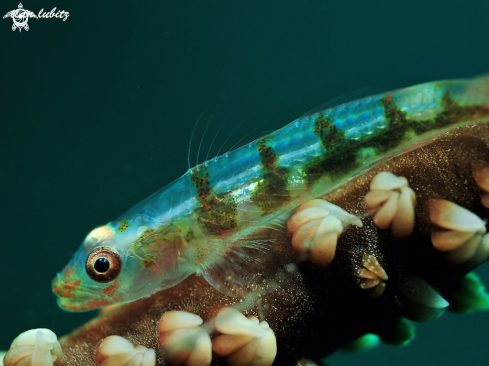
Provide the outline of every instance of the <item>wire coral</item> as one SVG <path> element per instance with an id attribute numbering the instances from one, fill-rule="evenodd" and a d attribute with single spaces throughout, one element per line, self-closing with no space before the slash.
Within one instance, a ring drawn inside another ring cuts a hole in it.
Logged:
<path id="1" fill-rule="evenodd" d="M 442 124 L 469 112 L 479 116 L 476 124 L 455 128 L 436 137 L 366 167 L 354 177 L 288 211 L 283 223 L 279 221 L 262 229 L 259 234 L 267 239 L 272 256 L 264 255 L 265 266 L 258 267 L 262 273 L 254 273 L 240 263 L 246 253 L 226 259 L 232 264 L 238 263 L 231 272 L 223 272 L 220 277 L 197 273 L 176 285 L 142 299 L 115 307 L 72 333 L 60 339 L 63 354 L 58 353 L 55 340 L 43 348 L 43 366 L 57 361 L 61 365 L 93 366 L 110 364 L 109 357 L 124 358 L 138 364 L 206 366 L 210 364 L 257 365 L 300 365 L 310 359 L 316 362 L 348 344 L 361 344 L 366 334 L 375 334 L 384 342 L 397 345 L 406 345 L 413 337 L 411 321 L 422 322 L 437 320 L 447 309 L 459 312 L 489 309 L 489 298 L 480 280 L 471 271 L 489 257 L 486 229 L 488 180 L 489 128 L 485 107 L 461 110 L 445 93 L 442 98 L 445 108 L 432 122 Z M 203 216 L 202 227 L 215 232 L 218 228 L 209 224 L 215 219 L 225 235 L 235 222 L 212 216 L 216 212 L 204 211 L 213 204 L 228 209 L 227 203 L 213 196 L 204 170 L 195 176 Z M 256 188 L 264 194 L 274 187 L 286 197 L 276 165 L 277 157 L 263 138 L 259 143 L 260 158 L 271 185 Z M 342 140 L 342 136 L 327 118 L 317 118 L 314 132 L 323 141 Z M 388 121 L 409 123 L 407 116 L 387 97 L 382 99 Z M 5 366 L 18 365 L 19 342 L 15 341 L 5 359 Z M 241 296 L 226 296 L 221 290 L 227 280 L 245 290 Z M 239 270 L 250 276 L 257 275 L 260 281 L 240 284 Z M 177 241 L 173 228 L 164 227 L 160 234 L 173 243 Z M 106 261 L 97 259 L 89 263 L 95 272 L 104 272 Z M 156 242 L 157 235 L 150 230 L 138 230 L 138 235 Z M 38 363 L 36 347 L 31 344 L 27 356 Z M 278 203 L 270 201 L 257 212 L 267 212 Z M 208 255 L 200 248 L 196 248 L 197 259 Z M 256 249 L 256 242 L 261 243 L 254 232 L 255 239 L 247 249 Z M 118 256 L 104 249 L 107 261 Z M 36 342 L 42 342 L 42 332 L 34 331 Z M 152 268 L 156 261 L 142 261 L 145 267 Z M 340 160 L 339 165 L 349 166 L 350 160 Z M 72 292 L 62 295 L 69 303 Z M 378 142 L 386 146 L 390 143 L 388 139 Z M 268 273 L 266 265 L 277 270 Z"/>

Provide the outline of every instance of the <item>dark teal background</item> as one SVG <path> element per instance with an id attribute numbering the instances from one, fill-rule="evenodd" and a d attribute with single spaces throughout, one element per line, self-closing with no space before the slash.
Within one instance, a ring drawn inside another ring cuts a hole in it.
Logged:
<path id="1" fill-rule="evenodd" d="M 192 165 L 197 161 L 197 150 L 207 123 L 209 127 L 202 141 L 199 161 L 252 139 L 269 130 L 276 129 L 318 105 L 337 96 L 363 89 L 380 91 L 443 78 L 471 77 L 489 71 L 489 1 L 299 1 L 188 0 L 126 2 L 26 0 L 24 7 L 37 13 L 41 8 L 49 10 L 56 6 L 71 13 L 67 21 L 52 19 L 29 19 L 30 31 L 11 31 L 12 19 L 0 20 L 0 325 L 0 349 L 7 349 L 16 334 L 31 328 L 47 327 L 62 335 L 92 317 L 93 313 L 72 315 L 59 309 L 51 292 L 51 281 L 94 226 L 104 224 L 186 171 L 190 134 L 200 114 L 204 117 L 198 127 L 191 154 Z M 465 316 L 445 316 L 436 323 L 417 325 L 418 338 L 408 348 L 381 347 L 369 353 L 332 356 L 331 365 L 487 365 L 489 330 L 489 314 Z M 17 7 L 17 1 L 1 1 L 0 16 Z M 486 267 L 483 277 L 488 283 L 489 275 Z"/>

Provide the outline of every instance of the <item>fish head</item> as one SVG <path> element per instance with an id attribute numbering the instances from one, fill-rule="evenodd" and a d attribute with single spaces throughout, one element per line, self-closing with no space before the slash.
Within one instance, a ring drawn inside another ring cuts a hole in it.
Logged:
<path id="1" fill-rule="evenodd" d="M 161 231 L 147 229 L 146 223 L 139 219 L 132 222 L 132 229 L 125 230 L 128 225 L 122 230 L 120 223 L 115 224 L 111 223 L 97 228 L 90 232 L 67 266 L 56 276 L 53 282 L 53 291 L 58 298 L 58 303 L 61 308 L 68 311 L 86 311 L 117 303 L 131 302 L 143 297 L 147 297 L 161 289 L 171 287 L 188 276 L 187 271 L 183 271 L 179 266 L 179 251 L 175 241 L 168 240 Z"/>

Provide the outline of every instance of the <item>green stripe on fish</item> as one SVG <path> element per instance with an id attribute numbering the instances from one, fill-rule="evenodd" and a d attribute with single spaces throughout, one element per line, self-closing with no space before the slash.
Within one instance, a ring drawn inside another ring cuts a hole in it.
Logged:
<path id="1" fill-rule="evenodd" d="M 257 184 L 250 196 L 251 201 L 262 209 L 264 215 L 265 214 L 269 213 L 286 202 L 290 200 L 290 194 L 287 188 L 288 178 L 290 172 L 288 168 L 280 167 L 277 164 L 279 159 L 273 148 L 267 144 L 271 137 L 270 135 L 265 138 L 260 140 L 258 149 L 263 173 L 262 178 Z"/>
<path id="2" fill-rule="evenodd" d="M 335 145 L 340 143 L 345 140 L 344 132 L 336 127 L 333 123 L 332 119 L 324 115 L 320 115 L 316 120 L 314 126 L 314 133 L 320 137 L 323 147 L 327 150 L 333 149 Z"/>
<path id="3" fill-rule="evenodd" d="M 237 227 L 236 212 L 237 204 L 230 194 L 224 194 L 217 196 L 212 193 L 210 178 L 210 174 L 207 168 L 203 165 L 191 170 L 190 177 L 197 192 L 197 199 L 201 204 L 197 217 L 200 225 L 210 234 L 219 235 L 226 231 Z"/>
<path id="4" fill-rule="evenodd" d="M 401 145 L 403 141 L 412 138 L 412 135 L 419 135 L 429 132 L 439 130 L 463 121 L 477 120 L 483 117 L 489 116 L 489 109 L 484 106 L 462 106 L 458 104 L 451 98 L 448 88 L 440 100 L 442 111 L 432 117 L 425 120 L 411 119 L 407 113 L 401 110 L 390 94 L 380 99 L 384 110 L 384 117 L 387 122 L 386 128 L 378 130 L 359 139 L 346 139 L 344 132 L 335 126 L 332 118 L 324 114 L 317 117 L 314 126 L 314 133 L 318 135 L 325 150 L 322 155 L 305 165 L 304 169 L 307 186 L 313 185 L 320 176 L 326 176 L 331 179 L 338 179 L 344 176 L 375 159 L 375 155 L 381 155 Z"/>

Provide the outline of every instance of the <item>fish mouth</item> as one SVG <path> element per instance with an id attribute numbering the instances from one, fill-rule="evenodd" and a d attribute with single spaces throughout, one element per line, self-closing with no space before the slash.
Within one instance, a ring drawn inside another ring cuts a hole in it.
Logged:
<path id="1" fill-rule="evenodd" d="M 76 312 L 87 311 L 111 304 L 112 301 L 101 299 L 75 299 L 63 297 L 58 297 L 57 301 L 59 306 L 63 309 L 72 312 Z"/>
<path id="2" fill-rule="evenodd" d="M 83 311 L 87 311 L 111 304 L 115 301 L 108 299 L 97 291 L 92 292 L 89 288 L 82 286 L 80 280 L 62 273 L 57 275 L 53 281 L 52 288 L 54 294 L 58 297 L 57 302 L 60 307 L 65 310 L 74 312 Z"/>

